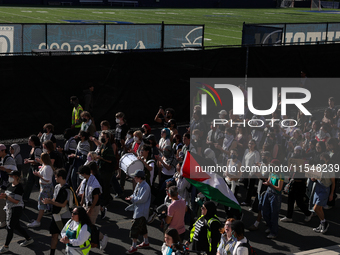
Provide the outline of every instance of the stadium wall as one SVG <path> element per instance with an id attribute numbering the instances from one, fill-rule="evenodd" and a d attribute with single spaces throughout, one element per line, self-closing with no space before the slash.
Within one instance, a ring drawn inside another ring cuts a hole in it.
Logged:
<path id="1" fill-rule="evenodd" d="M 55 127 L 55 133 L 62 133 L 65 128 L 71 126 L 71 110 L 69 99 L 74 94 L 82 100 L 83 91 L 90 82 L 95 85 L 94 98 L 94 115 L 98 129 L 100 121 L 106 119 L 114 124 L 116 112 L 123 111 L 126 115 L 130 126 L 139 126 L 143 123 L 155 124 L 153 120 L 160 106 L 174 108 L 176 112 L 175 120 L 179 123 L 187 123 L 190 118 L 190 105 L 193 101 L 189 96 L 189 82 L 191 77 L 244 77 L 247 71 L 248 77 L 299 77 L 301 69 L 305 71 L 308 77 L 339 77 L 338 64 L 340 57 L 340 48 L 338 44 L 328 45 L 270 47 L 249 47 L 248 66 L 246 70 L 247 47 L 233 48 L 225 48 L 197 51 L 155 52 L 136 52 L 120 54 L 47 56 L 9 56 L 0 58 L 0 72 L 2 79 L 2 102 L 3 108 L 0 129 L 0 140 L 12 138 L 26 137 L 41 130 L 45 123 L 53 123 Z M 324 105 L 327 101 L 326 94 L 319 88 L 314 88 L 311 84 L 312 95 L 318 95 L 318 99 L 312 97 L 311 104 L 315 106 Z M 255 97 L 259 99 L 258 106 L 263 107 L 263 98 L 271 91 L 266 88 L 255 88 Z M 226 109 L 231 109 L 233 102 L 228 102 Z M 340 91 L 334 87 L 329 88 L 336 92 Z M 327 89 L 327 83 L 322 89 Z"/>

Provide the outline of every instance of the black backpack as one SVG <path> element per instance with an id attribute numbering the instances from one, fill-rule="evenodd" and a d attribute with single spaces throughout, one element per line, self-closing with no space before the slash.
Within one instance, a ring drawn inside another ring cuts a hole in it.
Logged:
<path id="1" fill-rule="evenodd" d="M 247 239 L 247 243 L 240 243 L 238 247 L 247 247 L 248 249 L 248 255 L 257 255 L 257 254 L 253 247 L 250 245 L 248 240 Z"/>

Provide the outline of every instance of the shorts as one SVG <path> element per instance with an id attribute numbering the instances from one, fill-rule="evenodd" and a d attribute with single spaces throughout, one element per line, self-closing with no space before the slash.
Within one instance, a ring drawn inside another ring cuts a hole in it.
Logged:
<path id="1" fill-rule="evenodd" d="M 60 234 L 61 232 L 61 231 L 58 227 L 55 221 L 53 216 L 52 215 L 52 219 L 49 230 L 51 235 L 56 234 Z M 65 218 L 64 220 L 62 217 L 62 222 L 64 227 L 65 226 L 69 219 Z"/>
<path id="2" fill-rule="evenodd" d="M 322 207 L 327 205 L 328 200 L 330 192 L 330 187 L 325 187 L 319 183 L 316 183 L 314 196 L 313 199 L 313 204 L 315 204 Z"/>
<path id="3" fill-rule="evenodd" d="M 138 235 L 144 235 L 148 233 L 147 230 L 146 221 L 145 217 L 139 217 L 141 218 L 134 219 L 133 222 L 130 232 L 130 238 L 136 239 L 140 236 Z"/>

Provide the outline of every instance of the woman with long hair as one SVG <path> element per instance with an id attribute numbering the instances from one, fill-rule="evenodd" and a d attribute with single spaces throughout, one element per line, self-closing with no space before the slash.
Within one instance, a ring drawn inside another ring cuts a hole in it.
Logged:
<path id="1" fill-rule="evenodd" d="M 91 221 L 86 211 L 83 207 L 79 206 L 73 209 L 71 218 L 66 224 L 61 232 L 61 237 L 60 242 L 66 244 L 66 254 L 75 255 L 83 254 L 85 255 L 89 253 L 91 246 L 89 239 L 91 235 L 91 231 L 92 225 Z"/>
<path id="2" fill-rule="evenodd" d="M 42 152 L 40 148 L 40 142 L 39 138 L 35 135 L 31 135 L 28 140 L 28 145 L 31 146 L 31 150 L 28 158 L 24 159 L 24 164 L 30 164 L 29 172 L 28 173 L 27 182 L 24 191 L 23 200 L 24 202 L 28 202 L 31 192 L 35 182 L 36 177 L 34 176 L 33 172 L 38 170 L 39 164 L 40 164 L 39 159 L 42 153 Z"/>
<path id="3" fill-rule="evenodd" d="M 173 228 L 169 228 L 165 231 L 164 238 L 164 242 L 161 249 L 162 255 L 175 255 L 177 250 L 183 251 L 183 245 L 179 245 L 178 243 L 181 243 L 182 240 L 181 240 L 177 230 Z"/>
<path id="4" fill-rule="evenodd" d="M 39 227 L 40 225 L 41 220 L 44 214 L 44 210 L 49 210 L 51 209 L 49 204 L 45 204 L 41 201 L 47 198 L 48 199 L 52 199 L 53 197 L 53 190 L 54 188 L 52 183 L 52 179 L 54 176 L 54 170 L 50 157 L 48 153 L 45 153 L 41 154 L 41 160 L 43 164 L 39 171 L 32 172 L 35 176 L 39 177 L 40 189 L 40 191 L 38 199 L 38 209 L 39 211 L 37 219 L 26 225 L 29 227 Z"/>

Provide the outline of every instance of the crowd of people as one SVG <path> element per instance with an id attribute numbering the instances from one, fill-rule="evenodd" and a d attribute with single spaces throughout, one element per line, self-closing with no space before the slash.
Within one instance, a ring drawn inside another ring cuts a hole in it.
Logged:
<path id="1" fill-rule="evenodd" d="M 237 121 L 254 119 L 252 127 L 226 124 L 215 126 L 212 122 L 210 128 L 202 116 L 199 103 L 194 106 L 189 128 L 181 134 L 177 126 L 174 109 L 161 107 L 153 120 L 163 126 L 159 134 L 152 134 L 151 124 L 142 124 L 140 128 L 130 129 L 125 115 L 121 111 L 115 114 L 116 127 L 112 130 L 110 123 L 104 119 L 100 124 L 100 131 L 96 129 L 95 121 L 90 112 L 83 109 L 75 95 L 69 101 L 73 107 L 71 127 L 64 130 L 64 146 L 57 146 L 53 125 L 49 122 L 43 126 L 43 132 L 30 136 L 27 143 L 31 148 L 28 158 L 22 158 L 19 145 L 13 144 L 8 148 L 0 143 L 1 171 L 0 209 L 0 227 L 7 229 L 6 243 L 0 248 L 0 253 L 8 252 L 14 229 L 26 238 L 19 246 L 28 246 L 34 241 L 20 225 L 20 219 L 24 206 L 28 202 L 35 183 L 39 180 L 38 216 L 26 225 L 30 228 L 40 227 L 42 216 L 51 215 L 50 233 L 52 237 L 50 254 L 54 255 L 59 240 L 66 245 L 66 254 L 88 254 L 91 248 L 105 249 L 109 237 L 96 227 L 97 217 L 105 218 L 110 203 L 114 198 L 123 199 L 130 204 L 125 210 L 133 212 L 133 221 L 130 232 L 132 245 L 125 253 L 130 254 L 150 246 L 147 227 L 158 217 L 161 230 L 164 234 L 164 243 L 161 249 L 163 255 L 183 253 L 191 243 L 193 252 L 203 251 L 210 255 L 247 254 L 253 249 L 244 235 L 243 213 L 239 210 L 225 205 L 225 225 L 216 215 L 219 204 L 205 197 L 204 193 L 189 183 L 181 174 L 181 167 L 188 151 L 210 160 L 214 164 L 232 167 L 238 170 L 242 167 L 257 167 L 261 170 L 251 175 L 242 175 L 240 171 L 224 173 L 225 183 L 236 197 L 243 187 L 246 193 L 242 206 L 249 206 L 258 214 L 254 224 L 247 228 L 256 232 L 263 217 L 267 225 L 267 239 L 278 238 L 278 222 L 292 222 L 295 203 L 305 215 L 306 223 L 316 213 L 321 223 L 312 230 L 325 234 L 329 227 L 324 210 L 335 206 L 337 180 L 331 170 L 319 178 L 306 178 L 304 173 L 295 173 L 285 177 L 282 173 L 261 171 L 264 167 L 285 165 L 289 167 L 292 159 L 308 160 L 309 165 L 324 164 L 328 167 L 339 165 L 340 157 L 339 136 L 340 132 L 340 111 L 335 106 L 335 98 L 329 98 L 329 105 L 321 121 L 305 116 L 300 111 L 294 116 L 281 116 L 279 109 L 273 113 L 272 119 L 282 119 L 281 124 L 259 126 L 258 119 L 265 121 L 264 117 L 252 116 L 247 107 L 243 116 L 234 115 L 232 111 L 220 110 L 218 118 Z M 278 219 L 283 191 L 288 194 L 288 208 L 286 217 Z M 128 154 L 132 162 L 142 162 L 142 167 L 131 172 L 129 164 L 121 164 Z M 133 191 L 130 196 L 125 196 L 126 179 L 132 181 Z M 296 127 L 285 127 L 284 121 L 296 118 Z M 144 242 L 136 244 L 141 235 Z M 23 186 L 21 179 L 27 180 Z M 185 228 L 190 225 L 190 232 Z"/>

